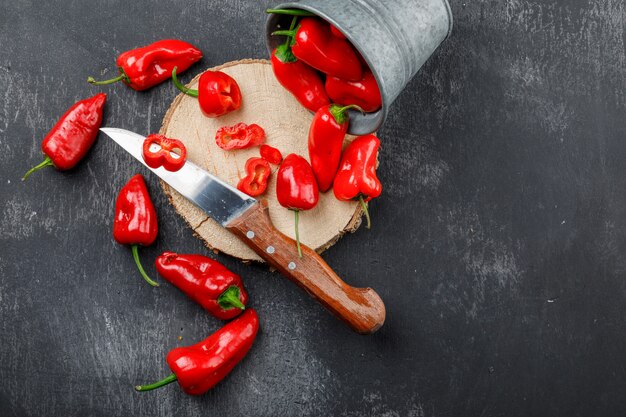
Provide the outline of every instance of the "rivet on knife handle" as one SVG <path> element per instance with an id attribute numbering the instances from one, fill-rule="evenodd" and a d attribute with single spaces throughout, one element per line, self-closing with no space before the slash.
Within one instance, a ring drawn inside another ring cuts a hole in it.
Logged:
<path id="1" fill-rule="evenodd" d="M 383 325 L 385 318 L 385 305 L 378 295 L 372 288 L 356 288 L 348 285 L 332 270 L 316 252 L 306 246 L 302 246 L 303 258 L 299 258 L 294 241 L 277 230 L 271 222 L 265 200 L 250 208 L 239 217 L 226 224 L 226 228 L 233 232 L 252 248 L 255 252 L 284 275 L 304 289 L 355 331 L 362 334 L 373 333 Z"/>

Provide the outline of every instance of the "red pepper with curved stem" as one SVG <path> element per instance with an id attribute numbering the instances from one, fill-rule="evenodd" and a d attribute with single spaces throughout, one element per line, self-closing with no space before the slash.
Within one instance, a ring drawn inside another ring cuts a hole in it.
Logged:
<path id="1" fill-rule="evenodd" d="M 170 78 L 173 68 L 177 67 L 180 74 L 202 58 L 202 52 L 191 44 L 178 40 L 161 40 L 147 46 L 134 49 L 120 54 L 116 61 L 120 75 L 110 80 L 97 81 L 91 76 L 87 81 L 93 85 L 103 85 L 115 83 L 121 81 L 135 90 L 140 91 L 150 88 Z"/>
<path id="2" fill-rule="evenodd" d="M 266 191 L 268 179 L 271 173 L 269 162 L 262 158 L 254 157 L 247 160 L 245 167 L 247 175 L 239 181 L 237 188 L 241 191 L 253 197 L 259 196 Z"/>
<path id="3" fill-rule="evenodd" d="M 138 391 L 149 391 L 177 381 L 185 393 L 193 395 L 200 395 L 206 392 L 226 377 L 230 372 L 246 355 L 252 346 L 259 328 L 258 316 L 254 309 L 250 308 L 204 340 L 192 346 L 175 348 L 168 353 L 166 360 L 173 373 L 167 377 L 153 384 L 134 387 Z"/>
<path id="4" fill-rule="evenodd" d="M 321 192 L 325 192 L 331 188 L 341 157 L 342 148 L 343 142 L 349 126 L 349 117 L 347 111 L 352 108 L 359 109 L 357 105 L 341 106 L 332 104 L 321 108 L 316 113 L 310 127 L 308 139 L 308 148 L 311 165 Z"/>
<path id="5" fill-rule="evenodd" d="M 131 246 L 133 257 L 141 275 L 151 286 L 160 286 L 154 281 L 147 275 L 142 266 L 138 254 L 138 245 L 149 246 L 155 242 L 158 232 L 158 227 L 156 211 L 150 198 L 148 190 L 144 180 L 140 173 L 131 178 L 127 184 L 120 190 L 116 202 L 116 209 L 113 230 L 113 234 L 115 239 L 118 243 Z"/>
<path id="6" fill-rule="evenodd" d="M 190 298 L 199 304 L 214 317 L 223 320 L 228 320 L 234 318 L 244 310 L 248 300 L 248 295 L 243 286 L 241 278 L 229 270 L 222 264 L 210 258 L 200 255 L 179 254 L 171 252 L 164 252 L 155 261 L 156 269 L 161 276 L 178 288 Z"/>
<path id="7" fill-rule="evenodd" d="M 256 124 L 252 124 L 248 125 L 244 123 L 239 123 L 233 126 L 225 126 L 221 127 L 217 130 L 215 139 L 217 144 L 220 148 L 225 150 L 242 149 L 262 144 L 265 140 L 265 132 L 263 128 Z"/>
<path id="8" fill-rule="evenodd" d="M 357 81 L 362 78 L 362 67 L 355 49 L 347 40 L 338 38 L 332 34 L 329 24 L 319 18 L 305 17 L 300 22 L 299 26 L 293 30 L 282 30 L 271 33 L 275 35 L 293 36 L 294 42 L 291 48 L 293 53 L 297 59 L 326 74 L 348 80 Z"/>
<path id="9" fill-rule="evenodd" d="M 159 134 L 152 134 L 147 136 L 143 143 L 143 155 L 144 161 L 150 168 L 157 168 L 162 166 L 167 170 L 175 172 L 181 169 L 185 165 L 187 153 L 186 148 L 182 142 L 176 139 L 168 138 Z M 155 151 L 153 147 L 157 148 Z"/>
<path id="10" fill-rule="evenodd" d="M 198 98 L 199 105 L 204 115 L 213 118 L 221 116 L 236 110 L 240 108 L 242 100 L 241 92 L 237 83 L 234 79 L 224 72 L 207 70 L 200 77 L 198 85 L 198 90 L 190 89 L 182 85 L 177 78 L 177 69 L 175 66 L 171 74 L 175 86 L 182 92 L 192 97 Z"/>
<path id="11" fill-rule="evenodd" d="M 276 165 L 280 165 L 283 158 L 281 152 L 277 149 L 271 146 L 265 144 L 260 147 L 260 153 L 261 157 L 270 163 Z"/>
<path id="12" fill-rule="evenodd" d="M 90 98 L 79 101 L 67 110 L 42 141 L 42 150 L 45 155 L 44 161 L 27 171 L 21 180 L 24 180 L 34 172 L 48 166 L 52 166 L 62 171 L 71 169 L 85 156 L 96 140 L 103 117 L 103 110 L 106 100 L 106 94 L 100 93 Z"/>
<path id="13" fill-rule="evenodd" d="M 276 78 L 282 86 L 290 92 L 299 102 L 304 107 L 313 112 L 317 111 L 319 108 L 330 103 L 329 98 L 324 88 L 324 84 L 317 71 L 303 62 L 296 59 L 291 50 L 291 44 L 292 38 L 288 36 L 286 42 L 275 49 L 272 54 L 271 59 L 272 67 Z M 293 30 L 297 18 L 294 16 L 290 30 Z"/>
<path id="14" fill-rule="evenodd" d="M 295 235 L 299 256 L 302 257 L 299 235 L 299 211 L 311 209 L 316 206 L 319 200 L 319 192 L 314 173 L 306 159 L 296 154 L 290 154 L 284 159 L 277 172 L 276 189 L 277 199 L 282 206 L 294 211 L 295 215 Z"/>
<path id="15" fill-rule="evenodd" d="M 333 190 L 336 198 L 343 201 L 356 200 L 360 201 L 366 216 L 368 230 L 371 226 L 371 223 L 367 204 L 370 200 L 379 196 L 382 191 L 382 186 L 376 175 L 377 160 L 377 156 L 380 145 L 379 139 L 372 134 L 358 137 L 347 146 L 343 154 L 338 172 L 334 181 Z"/>
<path id="16" fill-rule="evenodd" d="M 326 78 L 325 86 L 326 91 L 333 102 L 342 105 L 346 105 L 355 104 L 361 108 L 366 112 L 372 112 L 378 110 L 382 105 L 382 100 L 379 88 L 374 76 L 370 70 L 365 70 L 362 80 L 356 81 L 348 81 L 335 77 L 330 76 Z"/>

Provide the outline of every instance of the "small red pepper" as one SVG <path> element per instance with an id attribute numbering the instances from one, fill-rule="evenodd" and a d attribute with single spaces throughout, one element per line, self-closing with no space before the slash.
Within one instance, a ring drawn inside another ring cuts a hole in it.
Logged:
<path id="1" fill-rule="evenodd" d="M 145 272 L 140 262 L 138 252 L 138 245 L 148 246 L 155 242 L 158 232 L 157 215 L 144 180 L 140 173 L 131 178 L 127 184 L 121 189 L 116 200 L 115 217 L 113 228 L 113 235 L 115 240 L 119 243 L 125 245 L 131 245 L 133 257 L 141 275 L 151 286 L 159 286 L 159 284 L 152 280 Z"/>
<path id="2" fill-rule="evenodd" d="M 329 98 L 324 88 L 324 84 L 320 76 L 315 69 L 301 61 L 296 59 L 291 50 L 292 37 L 288 36 L 286 42 L 275 49 L 272 54 L 271 59 L 272 67 L 276 78 L 282 86 L 290 92 L 299 102 L 304 107 L 313 112 L 317 111 L 319 108 L 330 103 Z M 293 17 L 290 30 L 293 30 L 298 17 Z"/>
<path id="3" fill-rule="evenodd" d="M 244 149 L 249 147 L 261 145 L 265 140 L 265 132 L 263 128 L 256 124 L 252 124 L 248 125 L 244 123 L 239 123 L 232 126 L 223 126 L 218 129 L 215 137 L 216 143 L 220 148 L 225 150 Z"/>
<path id="4" fill-rule="evenodd" d="M 295 154 L 290 154 L 284 159 L 277 172 L 276 189 L 277 199 L 282 206 L 294 211 L 295 215 L 295 233 L 297 246 L 300 257 L 302 257 L 298 227 L 300 210 L 309 210 L 316 206 L 319 200 L 319 192 L 317 183 L 312 169 L 307 160 L 300 156 Z"/>
<path id="5" fill-rule="evenodd" d="M 95 142 L 102 120 L 103 110 L 106 100 L 106 95 L 101 93 L 89 98 L 78 102 L 68 109 L 46 136 L 42 143 L 42 150 L 45 155 L 44 161 L 27 171 L 21 180 L 24 180 L 34 172 L 48 166 L 53 166 L 57 169 L 62 171 L 71 169 L 83 158 Z"/>
<path id="6" fill-rule="evenodd" d="M 185 165 L 187 153 L 186 148 L 180 140 L 169 138 L 159 134 L 151 134 L 146 137 L 143 144 L 143 155 L 144 161 L 150 168 L 157 168 L 162 166 L 167 170 L 175 172 L 181 169 Z"/>
<path id="7" fill-rule="evenodd" d="M 355 49 L 347 40 L 338 38 L 332 34 L 329 24 L 319 18 L 305 17 L 301 21 L 298 27 L 292 30 L 284 30 L 273 32 L 272 35 L 283 35 L 293 37 L 294 41 L 292 48 L 293 55 L 299 60 L 326 74 L 348 80 L 357 81 L 362 78 L 362 67 Z"/>
<path id="8" fill-rule="evenodd" d="M 166 360 L 173 373 L 160 381 L 149 385 L 134 387 L 138 391 L 147 391 L 162 387 L 177 380 L 180 386 L 187 394 L 200 395 L 206 392 L 226 377 L 230 372 L 246 355 L 252 346 L 259 328 L 258 316 L 254 309 L 250 308 L 204 340 L 192 346 L 175 348 L 168 353 Z"/>
<path id="9" fill-rule="evenodd" d="M 342 107 L 338 105 L 333 104 L 320 108 L 316 113 L 310 127 L 308 139 L 308 149 L 312 168 L 316 178 L 320 191 L 324 192 L 330 189 L 338 167 L 340 162 L 343 142 L 349 126 L 349 117 L 347 111 L 352 108 L 359 108 L 355 105 L 351 105 Z"/>
<path id="10" fill-rule="evenodd" d="M 240 108 L 242 100 L 241 92 L 237 83 L 234 79 L 224 72 L 206 70 L 200 77 L 198 84 L 198 90 L 190 89 L 182 85 L 177 78 L 177 69 L 175 66 L 172 72 L 172 78 L 175 85 L 180 91 L 190 96 L 198 98 L 199 105 L 205 116 L 213 118 L 221 116 L 236 110 Z"/>
<path id="11" fill-rule="evenodd" d="M 365 70 L 362 80 L 356 81 L 347 81 L 336 77 L 328 76 L 325 83 L 326 91 L 333 102 L 342 105 L 346 105 L 355 104 L 361 108 L 366 112 L 372 112 L 378 110 L 382 105 L 381 94 L 374 76 L 370 70 Z"/>
<path id="12" fill-rule="evenodd" d="M 219 262 L 201 255 L 190 255 L 165 252 L 156 259 L 155 263 L 158 273 L 215 317 L 224 320 L 232 319 L 241 313 L 248 301 L 248 295 L 243 286 L 241 278 L 229 270 Z"/>
<path id="13" fill-rule="evenodd" d="M 202 58 L 202 52 L 191 44 L 178 40 L 161 40 L 147 46 L 134 49 L 120 54 L 116 61 L 120 75 L 112 79 L 103 81 L 97 81 L 91 76 L 87 81 L 93 85 L 105 85 L 121 81 L 138 91 L 146 90 L 170 78 L 173 68 L 177 67 L 180 74 Z"/>
<path id="14" fill-rule="evenodd" d="M 268 161 L 259 157 L 252 157 L 247 160 L 245 167 L 247 175 L 239 181 L 237 188 L 241 191 L 253 197 L 259 196 L 266 191 L 271 170 Z"/>
<path id="15" fill-rule="evenodd" d="M 283 158 L 281 152 L 277 149 L 271 146 L 265 144 L 260 147 L 260 153 L 261 157 L 270 163 L 276 165 L 280 165 Z"/>
<path id="16" fill-rule="evenodd" d="M 366 216 L 368 230 L 371 226 L 371 223 L 367 204 L 370 200 L 379 196 L 382 191 L 382 186 L 376 175 L 377 158 L 380 142 L 376 136 L 370 134 L 358 137 L 347 146 L 343 154 L 338 172 L 335 178 L 333 189 L 336 198 L 343 201 L 356 200 L 360 201 Z"/>

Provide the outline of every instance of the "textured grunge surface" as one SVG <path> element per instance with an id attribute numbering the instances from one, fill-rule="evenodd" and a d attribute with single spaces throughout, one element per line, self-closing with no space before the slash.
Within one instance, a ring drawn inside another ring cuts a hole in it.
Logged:
<path id="1" fill-rule="evenodd" d="M 84 82 L 88 75 L 112 76 L 117 53 L 161 38 L 178 37 L 200 46 L 206 57 L 191 72 L 238 58 L 265 58 L 262 11 L 270 2 L 190 0 L 177 4 L 153 1 L 0 1 L 0 318 L 0 415 L 5 416 L 279 416 L 557 416 L 622 415 L 626 406 L 626 311 L 626 127 L 625 8 L 615 0 L 451 1 L 456 25 L 452 36 L 401 95 L 380 135 L 383 143 L 380 174 L 385 186 L 383 196 L 371 205 L 373 228 L 347 236 L 325 254 L 326 261 L 353 285 L 374 287 L 387 303 L 388 322 L 370 338 L 354 335 L 295 286 L 263 267 L 246 265 L 224 256 L 216 257 L 244 277 L 263 328 L 248 358 L 217 388 L 199 399 L 186 396 L 175 386 L 140 395 L 131 386 L 167 375 L 164 355 L 172 347 L 197 341 L 221 325 L 169 285 L 150 289 L 135 271 L 129 250 L 114 243 L 111 232 L 115 194 L 133 173 L 145 171 L 102 136 L 84 162 L 70 173 L 40 172 L 21 184 L 22 172 L 40 160 L 39 141 L 70 103 L 99 91 Z M 120 85 L 102 89 L 110 95 L 104 123 L 141 132 L 156 131 L 175 92 L 170 84 L 139 94 Z M 169 205 L 154 176 L 147 177 L 160 215 L 161 233 L 156 245 L 141 251 L 147 265 L 162 251 L 207 252 Z"/>

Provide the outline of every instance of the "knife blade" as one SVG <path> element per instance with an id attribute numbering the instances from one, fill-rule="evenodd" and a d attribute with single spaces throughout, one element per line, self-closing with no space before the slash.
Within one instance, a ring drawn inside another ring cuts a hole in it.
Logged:
<path id="1" fill-rule="evenodd" d="M 271 221 L 266 200 L 258 201 L 234 188 L 187 160 L 182 169 L 175 172 L 168 171 L 162 167 L 154 169 L 147 166 L 143 160 L 143 148 L 144 136 L 126 130 L 114 128 L 100 128 L 103 132 L 150 170 L 238 237 L 261 257 L 285 276 L 305 290 L 355 331 L 362 334 L 374 333 L 384 322 L 386 313 L 384 304 L 376 292 L 370 288 L 355 288 L 345 283 L 325 262 L 314 250 L 302 244 L 302 258 L 298 253 L 295 241 L 277 230 Z"/>
<path id="2" fill-rule="evenodd" d="M 182 195 L 195 204 L 215 220 L 224 226 L 230 221 L 238 216 L 258 201 L 233 187 L 189 161 L 187 161 L 179 171 L 171 172 L 162 167 L 152 168 L 145 164 L 143 157 L 143 144 L 145 137 L 132 131 L 116 128 L 101 128 L 102 131 L 136 159 L 162 179 Z"/>

